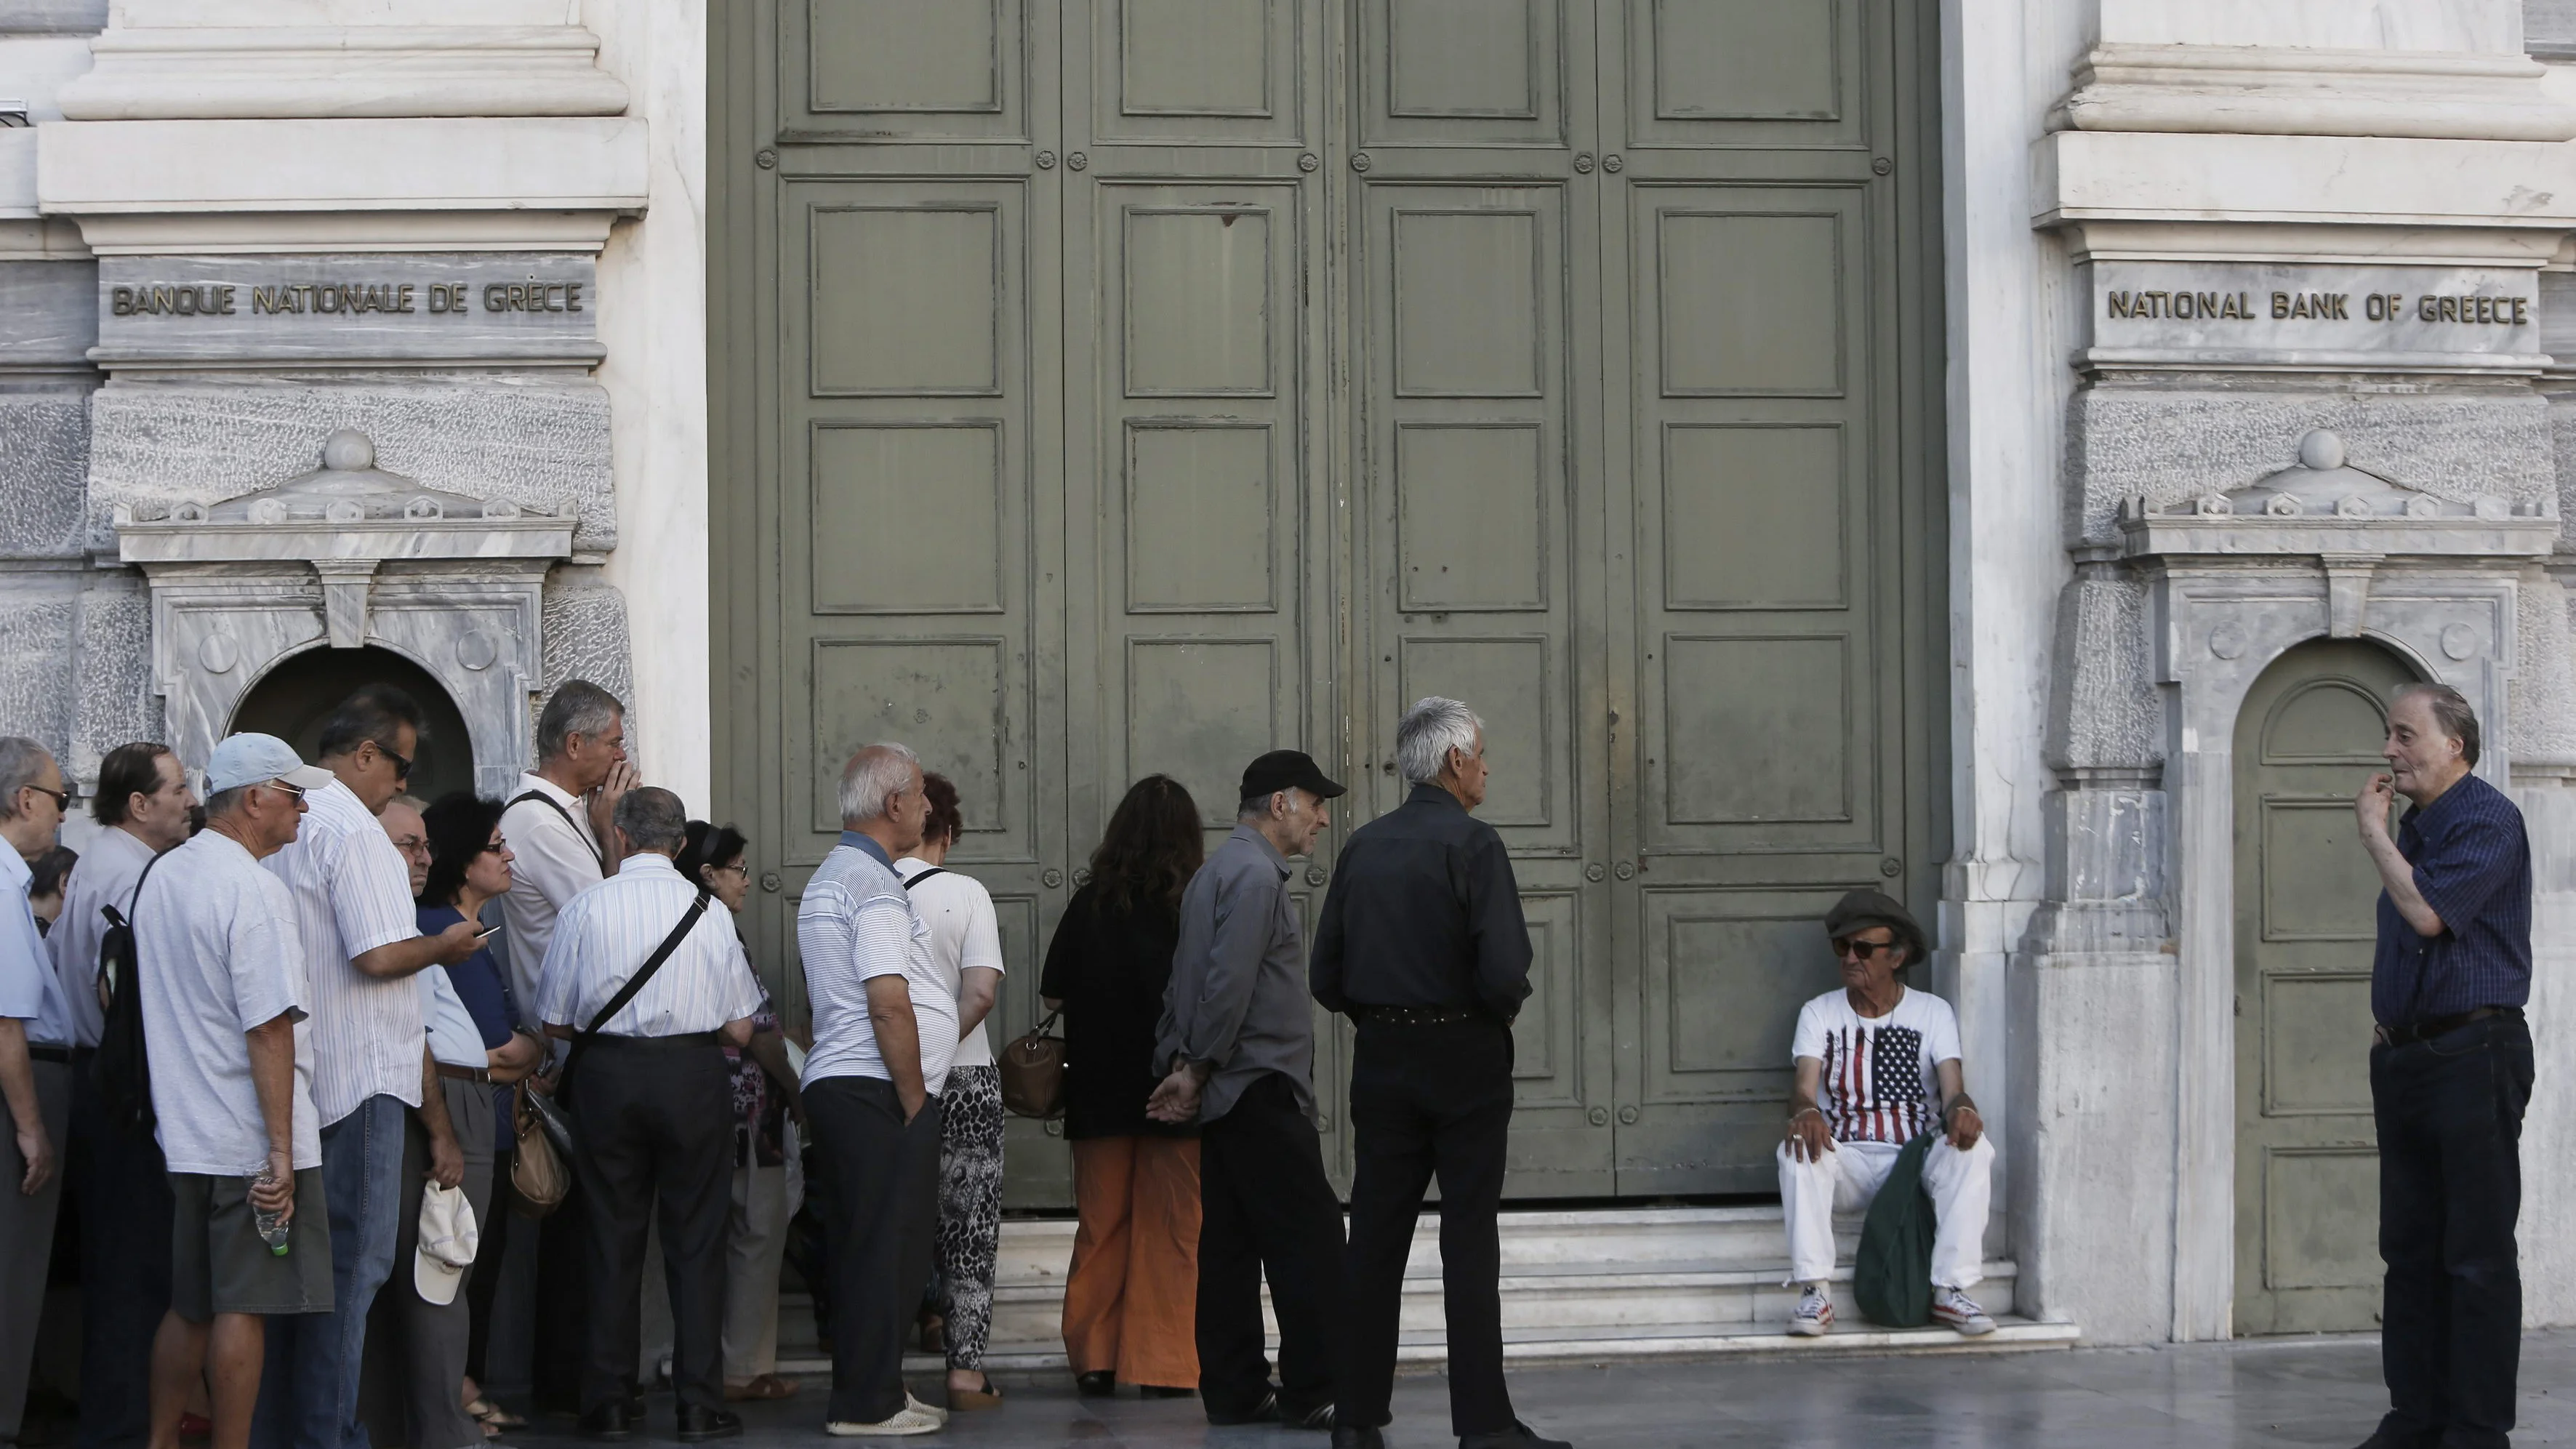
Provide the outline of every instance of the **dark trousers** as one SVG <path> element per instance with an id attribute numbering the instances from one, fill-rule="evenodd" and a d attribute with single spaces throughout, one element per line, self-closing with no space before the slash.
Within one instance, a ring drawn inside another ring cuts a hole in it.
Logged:
<path id="1" fill-rule="evenodd" d="M 575 1165 L 587 1211 L 588 1320 L 580 1401 L 584 1413 L 627 1401 L 640 1355 L 641 1285 L 647 1233 L 657 1211 L 673 1325 L 673 1384 L 680 1404 L 722 1409 L 721 1336 L 724 1288 L 724 1247 L 729 1207 L 732 1088 L 729 1067 L 711 1036 L 659 1039 L 597 1038 L 584 1053 L 571 1089 L 576 1125 Z"/>
<path id="2" fill-rule="evenodd" d="M 1388 1424 L 1404 1271 L 1428 1183 L 1437 1175 L 1453 1433 L 1461 1435 L 1509 1430 L 1516 1421 L 1504 1381 L 1500 1318 L 1498 1217 L 1512 1107 L 1512 1040 L 1508 1027 L 1489 1018 L 1427 1025 L 1361 1025 L 1357 1032 L 1349 1111 L 1356 1136 L 1347 1288 L 1349 1312 L 1336 1424 L 1367 1428 Z"/>
<path id="3" fill-rule="evenodd" d="M 90 1050 L 75 1055 L 71 1138 L 65 1157 L 73 1208 L 81 1225 L 82 1330 L 78 1449 L 137 1449 L 148 1440 L 149 1359 L 153 1338 L 170 1302 L 174 1205 L 163 1155 L 149 1130 L 128 1133 L 112 1127 L 91 1075 Z"/>
<path id="4" fill-rule="evenodd" d="M 814 1083 L 801 1094 L 827 1178 L 823 1206 L 832 1306 L 833 1381 L 826 1417 L 831 1422 L 880 1423 L 904 1409 L 908 1396 L 902 1377 L 904 1340 L 931 1273 L 937 1221 L 942 1109 L 935 1095 L 908 1125 L 892 1082 L 872 1077 L 831 1077 Z"/>
<path id="5" fill-rule="evenodd" d="M 588 1197 L 581 1184 L 576 1163 L 575 1179 L 555 1211 L 534 1225 L 538 1241 L 529 1375 L 536 1404 L 546 1411 L 576 1412 L 581 1404 L 583 1370 L 587 1362 L 590 1234 Z"/>
<path id="6" fill-rule="evenodd" d="M 1256 1079 L 1224 1115 L 1201 1125 L 1202 1222 L 1199 1240 L 1195 1335 L 1200 1362 L 1202 1398 L 1211 1416 L 1250 1413 L 1270 1388 L 1260 1293 L 1265 1272 L 1280 1329 L 1279 1392 L 1282 1408 L 1298 1418 L 1335 1399 L 1333 1336 L 1338 1333 L 1344 1244 L 1339 1202 L 1326 1176 L 1316 1130 L 1287 1077 L 1273 1072 Z"/>
<path id="7" fill-rule="evenodd" d="M 2396 1442 L 2429 1446 L 2504 1446 L 2513 1425 L 2522 1309 L 2515 1231 L 2521 1193 L 2517 1139 L 2534 1080 L 2533 1048 L 2527 1026 L 2517 1017 L 2494 1017 L 2425 1042 L 2373 1047 L 2370 1066 L 2380 1165 L 2380 1251 L 2386 1266 L 2382 1331 L 2384 1372 L 2392 1405 L 2380 1432 Z"/>
<path id="8" fill-rule="evenodd" d="M 480 1235 L 477 1256 L 464 1288 L 469 1304 L 469 1331 L 466 1373 L 482 1387 L 488 1378 L 487 1361 L 494 1302 L 499 1289 L 509 1237 L 514 1230 L 528 1230 L 534 1226 L 523 1222 L 513 1229 L 522 1202 L 511 1180 L 516 1156 L 513 1148 L 501 1147 L 494 1152 L 489 1212 L 478 1219 Z"/>

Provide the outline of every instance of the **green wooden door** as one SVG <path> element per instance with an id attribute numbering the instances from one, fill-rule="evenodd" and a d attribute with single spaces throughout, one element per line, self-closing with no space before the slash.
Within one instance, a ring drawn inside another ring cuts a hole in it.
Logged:
<path id="1" fill-rule="evenodd" d="M 1929 44 L 1894 0 L 1794 5 L 1589 0 L 766 0 L 720 11 L 715 95 L 720 781 L 776 881 L 752 915 L 757 944 L 796 1010 L 795 893 L 833 839 L 832 777 L 853 745 L 907 738 L 966 791 L 968 833 L 955 861 L 994 889 L 1011 964 L 996 1039 L 1027 1028 L 1044 938 L 1125 784 L 1155 769 L 1182 777 L 1223 832 L 1241 763 L 1268 747 L 1303 746 L 1358 787 L 1297 888 L 1317 905 L 1340 837 L 1402 798 L 1389 756 L 1396 714 L 1426 692 L 1465 697 L 1487 717 L 1497 780 L 1484 813 L 1511 842 L 1537 949 L 1537 992 L 1521 1024 L 1512 1192 L 1525 1198 L 1764 1190 L 1794 1005 L 1832 979 L 1813 923 L 1839 888 L 1890 879 L 1928 908 L 1939 682 L 1923 675 L 1936 611 L 1931 359 Z M 1014 1121 L 1008 1201 L 1035 1207 L 1069 1200 L 1062 1143 Z M 1330 1152 L 1342 1163 L 1343 1036 L 1326 1032 L 1317 1071 Z"/>
<path id="2" fill-rule="evenodd" d="M 2379 1319 L 2381 1267 L 2377 1252 L 2377 1166 L 2367 1071 L 2371 1026 L 2369 983 L 2378 877 L 2359 846 L 2350 797 L 2369 772 L 2384 768 L 2380 753 L 2390 692 L 2413 677 L 2392 654 L 2360 641 L 2315 641 L 2289 651 L 2260 677 L 2243 704 L 2234 740 L 2237 1095 L 2235 1332 L 2248 1335 L 2370 1329 Z"/>

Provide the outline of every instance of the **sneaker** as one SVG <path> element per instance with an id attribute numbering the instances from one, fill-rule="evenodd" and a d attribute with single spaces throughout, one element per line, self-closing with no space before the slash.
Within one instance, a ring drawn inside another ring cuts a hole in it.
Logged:
<path id="1" fill-rule="evenodd" d="M 1801 1296 L 1787 1329 L 1791 1336 L 1823 1336 L 1833 1327 L 1835 1315 L 1832 1300 L 1824 1285 L 1817 1282 L 1808 1282 L 1801 1285 Z"/>
<path id="2" fill-rule="evenodd" d="M 936 1433 L 942 1426 L 939 1420 L 909 1404 L 886 1420 L 874 1423 L 846 1421 L 826 1421 L 823 1432 L 834 1437 L 898 1437 Z"/>
<path id="3" fill-rule="evenodd" d="M 1933 1320 L 1951 1327 L 1964 1336 L 1980 1336 L 1994 1331 L 1997 1325 L 1977 1303 L 1958 1287 L 1942 1285 L 1935 1288 L 1931 1306 Z"/>
<path id="4" fill-rule="evenodd" d="M 950 1418 L 950 1411 L 946 1408 L 929 1404 L 906 1392 L 906 1410 L 929 1416 L 939 1425 L 944 1427 Z"/>

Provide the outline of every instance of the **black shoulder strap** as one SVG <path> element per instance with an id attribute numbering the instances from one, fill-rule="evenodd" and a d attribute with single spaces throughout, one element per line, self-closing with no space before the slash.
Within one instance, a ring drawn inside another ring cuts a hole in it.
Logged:
<path id="1" fill-rule="evenodd" d="M 544 804 L 560 816 L 574 831 L 577 838 L 583 838 L 587 842 L 579 824 L 561 802 L 549 795 L 534 789 L 524 792 L 505 803 L 504 811 L 519 804 L 532 801 Z M 600 856 L 604 878 L 609 873 L 604 853 Z"/>
<path id="2" fill-rule="evenodd" d="M 177 848 L 175 846 L 155 853 L 147 862 L 130 893 L 125 912 L 121 913 L 112 902 L 102 904 L 99 911 L 112 927 L 132 932 L 130 916 L 139 902 L 140 890 L 159 861 Z M 105 974 L 111 964 L 107 958 L 111 943 L 104 934 L 100 943 L 101 959 L 98 965 L 100 971 Z M 111 992 L 119 988 L 111 976 Z"/>
<path id="3" fill-rule="evenodd" d="M 933 866 L 912 876 L 903 882 L 907 891 L 913 890 L 922 882 L 936 876 L 948 873 L 943 866 Z"/>
<path id="4" fill-rule="evenodd" d="M 691 905 L 642 966 L 574 1038 L 558 1078 L 559 1082 L 569 1082 L 584 1047 L 621 1010 L 637 995 L 674 952 L 703 916 L 711 898 L 711 891 L 702 887 Z"/>

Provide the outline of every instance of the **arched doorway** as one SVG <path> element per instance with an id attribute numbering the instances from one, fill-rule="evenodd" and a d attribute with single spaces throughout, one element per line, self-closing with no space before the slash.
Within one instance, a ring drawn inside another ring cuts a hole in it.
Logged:
<path id="1" fill-rule="evenodd" d="M 2288 650 L 2255 681 L 2241 708 L 2234 737 L 2237 1147 L 2234 1331 L 2245 1335 L 2370 1329 L 2379 1319 L 2381 1268 L 2376 1249 L 2378 1171 L 2366 1069 L 2371 1027 L 2369 985 L 2378 879 L 2358 841 L 2351 799 L 2367 774 L 2378 768 L 2391 692 L 2416 677 L 2393 653 L 2365 641 L 2319 639 Z"/>
<path id="2" fill-rule="evenodd" d="M 389 684 L 407 691 L 420 705 L 426 718 L 409 783 L 409 792 L 432 802 L 448 791 L 473 788 L 475 777 L 473 743 L 461 713 L 440 683 L 417 664 L 393 651 L 373 646 L 356 649 L 311 649 L 284 660 L 253 686 L 237 707 L 226 732 L 257 731 L 287 739 L 308 762 L 316 757 L 320 732 L 330 712 L 353 691 L 371 684 Z"/>

